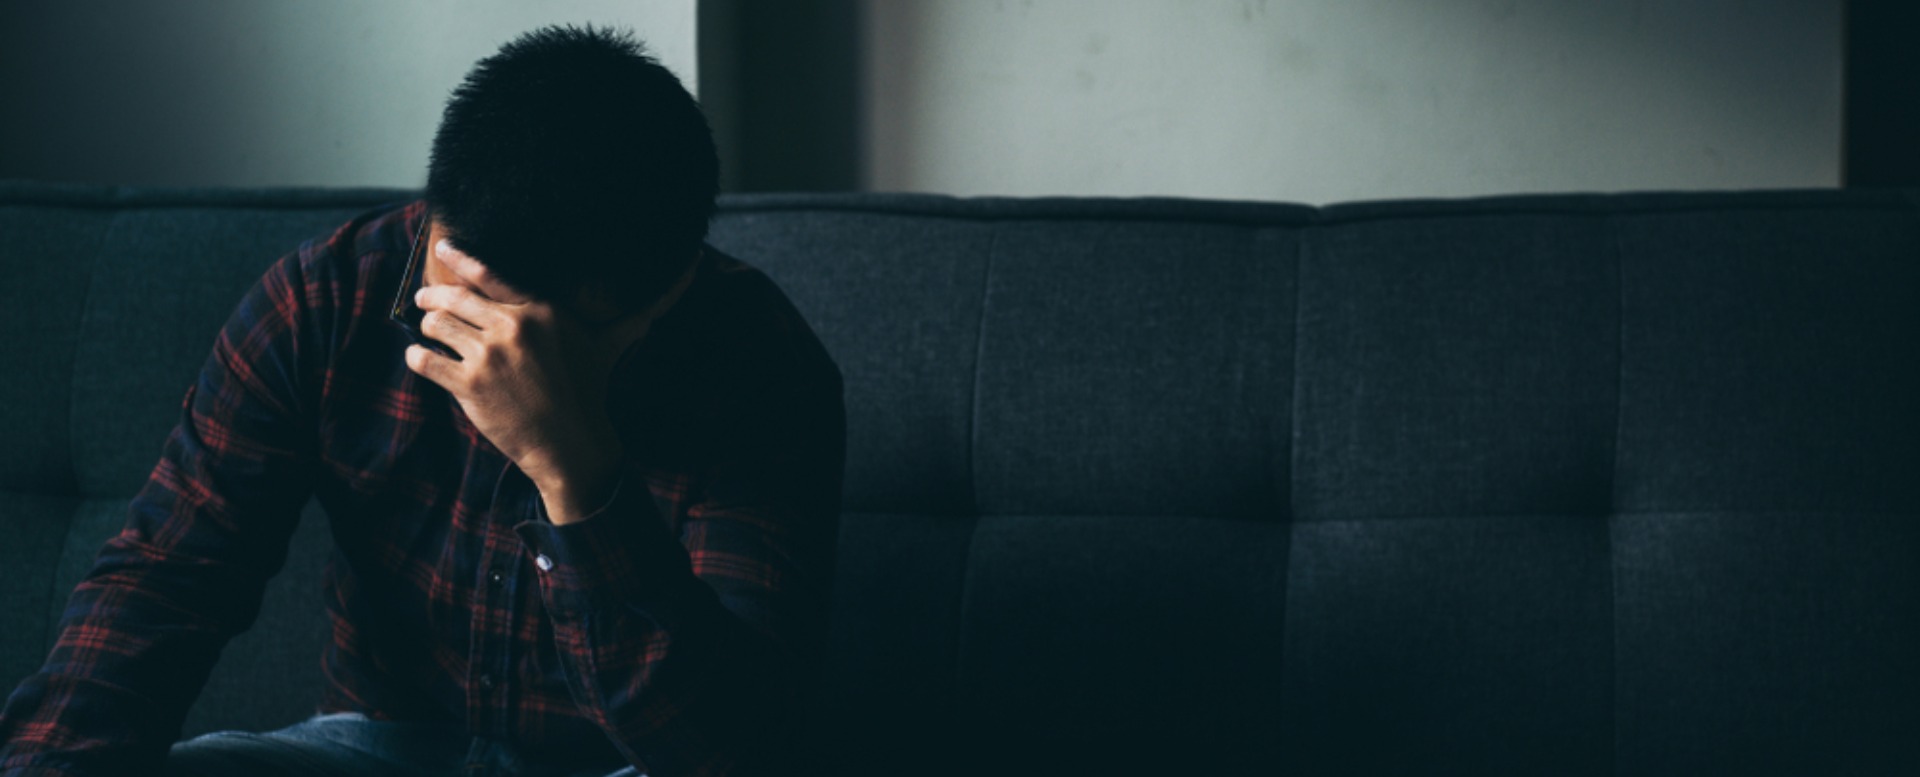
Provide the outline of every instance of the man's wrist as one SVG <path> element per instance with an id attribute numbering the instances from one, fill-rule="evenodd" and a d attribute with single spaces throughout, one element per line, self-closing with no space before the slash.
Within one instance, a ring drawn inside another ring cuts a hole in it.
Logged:
<path id="1" fill-rule="evenodd" d="M 604 454 L 585 458 L 567 468 L 546 475 L 534 477 L 535 485 L 541 496 L 549 521 L 556 525 L 564 525 L 581 520 L 599 511 L 611 500 L 619 485 L 618 454 Z"/>

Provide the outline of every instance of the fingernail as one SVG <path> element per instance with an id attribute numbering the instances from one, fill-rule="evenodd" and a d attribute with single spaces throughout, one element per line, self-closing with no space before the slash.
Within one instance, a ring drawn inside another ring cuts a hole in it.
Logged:
<path id="1" fill-rule="evenodd" d="M 453 250 L 448 239 L 442 238 L 435 243 L 435 253 L 443 256 L 452 252 Z"/>
<path id="2" fill-rule="evenodd" d="M 426 287 L 423 287 L 416 291 L 415 300 L 416 306 L 421 303 L 426 292 Z"/>

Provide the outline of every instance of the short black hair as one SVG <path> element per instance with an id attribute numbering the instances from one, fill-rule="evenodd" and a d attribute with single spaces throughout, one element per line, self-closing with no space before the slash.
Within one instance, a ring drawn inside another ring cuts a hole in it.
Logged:
<path id="1" fill-rule="evenodd" d="M 556 301 L 585 284 L 607 285 L 624 307 L 646 305 L 665 292 L 696 257 L 707 233 L 718 188 L 718 159 L 710 129 L 695 99 L 629 32 L 591 26 L 549 26 L 524 34 L 478 62 L 450 98 L 432 146 L 426 194 L 429 207 L 456 246 L 482 262 L 501 280 L 538 298 Z"/>

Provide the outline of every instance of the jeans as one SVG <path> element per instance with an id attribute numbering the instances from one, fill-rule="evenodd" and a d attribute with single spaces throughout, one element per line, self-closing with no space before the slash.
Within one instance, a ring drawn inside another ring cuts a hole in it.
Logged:
<path id="1" fill-rule="evenodd" d="M 611 764 L 589 768 L 527 763 L 506 743 L 470 736 L 456 727 L 433 723 L 377 721 L 355 712 L 318 715 L 286 728 L 260 733 L 229 731 L 212 733 L 173 744 L 163 775 L 167 777 L 645 777 L 631 765 Z"/>

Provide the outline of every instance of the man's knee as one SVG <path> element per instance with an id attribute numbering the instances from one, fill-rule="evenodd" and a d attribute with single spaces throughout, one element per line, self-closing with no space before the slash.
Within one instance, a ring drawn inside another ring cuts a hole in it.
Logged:
<path id="1" fill-rule="evenodd" d="M 330 770 L 323 755 L 307 752 L 301 747 L 276 737 L 248 732 L 228 731 L 212 733 L 176 743 L 171 747 L 162 772 L 163 777 L 344 777 L 352 772 Z"/>

